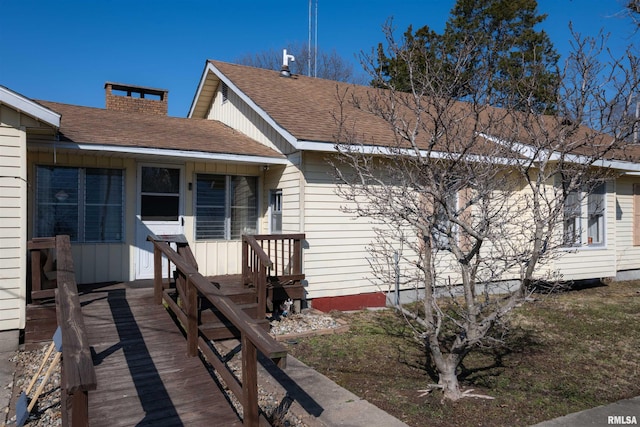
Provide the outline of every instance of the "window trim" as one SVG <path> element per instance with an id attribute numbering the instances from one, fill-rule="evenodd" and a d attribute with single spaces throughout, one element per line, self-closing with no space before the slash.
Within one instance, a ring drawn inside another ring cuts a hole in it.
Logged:
<path id="1" fill-rule="evenodd" d="M 269 190 L 269 204 L 268 208 L 269 210 L 268 215 L 269 223 L 269 234 L 283 234 L 282 225 L 282 218 L 283 194 L 283 190 L 279 188 Z M 274 230 L 273 222 L 275 213 L 278 213 L 280 216 L 280 230 Z M 277 211 L 274 207 L 274 205 L 277 205 L 276 201 L 279 201 L 279 208 Z"/>
<path id="2" fill-rule="evenodd" d="M 608 221 L 607 208 L 608 202 L 607 198 L 608 192 L 608 183 L 605 181 L 593 187 L 592 192 L 588 192 L 583 189 L 572 191 L 565 197 L 563 211 L 562 225 L 563 247 L 568 250 L 583 249 L 602 249 L 607 247 L 607 227 Z M 589 243 L 590 238 L 589 233 L 590 206 L 589 199 L 591 195 L 596 194 L 601 187 L 603 204 L 601 216 L 602 228 L 602 237 L 600 242 Z M 577 216 L 574 217 L 574 224 L 579 223 L 578 232 L 578 238 L 572 243 L 567 241 L 567 220 L 565 215 L 567 211 L 566 203 L 570 194 L 577 194 L 579 202 L 576 206 Z"/>
<path id="3" fill-rule="evenodd" d="M 87 244 L 117 244 L 124 243 L 126 238 L 126 226 L 125 222 L 126 212 L 126 170 L 122 168 L 94 167 L 49 165 L 45 164 L 34 164 L 34 171 L 35 182 L 33 218 L 33 237 L 47 237 L 41 235 L 38 218 L 39 202 L 39 173 L 40 168 L 60 169 L 72 169 L 77 171 L 77 200 L 76 204 L 77 214 L 77 219 L 75 225 L 76 238 L 71 240 L 72 243 Z M 119 239 L 105 240 L 87 240 L 87 231 L 86 233 L 87 222 L 86 215 L 88 206 L 120 206 L 121 219 L 120 224 Z M 102 170 L 116 171 L 120 172 L 121 184 L 120 193 L 120 203 L 116 205 L 110 203 L 104 204 L 87 203 L 87 171 Z M 53 205 L 43 201 L 42 205 Z"/>
<path id="4" fill-rule="evenodd" d="M 260 180 L 259 176 L 251 175 L 232 175 L 217 173 L 199 172 L 195 172 L 194 176 L 195 187 L 193 197 L 193 214 L 194 218 L 193 227 L 193 235 L 194 241 L 240 241 L 240 239 L 236 239 L 232 237 L 232 195 L 231 196 L 232 180 L 235 177 L 243 177 L 255 179 L 255 189 L 256 193 L 255 204 L 255 217 L 256 215 L 255 229 L 257 234 L 260 229 Z M 225 215 L 224 222 L 224 228 L 223 237 L 207 237 L 199 238 L 198 235 L 198 180 L 199 176 L 211 176 L 224 177 L 225 181 L 224 208 Z"/>

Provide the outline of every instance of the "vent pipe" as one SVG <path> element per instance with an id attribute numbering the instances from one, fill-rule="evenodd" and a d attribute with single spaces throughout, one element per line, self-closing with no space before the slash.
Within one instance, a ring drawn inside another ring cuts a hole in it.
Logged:
<path id="1" fill-rule="evenodd" d="M 291 73 L 289 67 L 289 62 L 295 62 L 295 58 L 293 55 L 287 54 L 287 50 L 283 48 L 283 59 L 282 66 L 280 74 L 281 77 L 290 77 Z"/>

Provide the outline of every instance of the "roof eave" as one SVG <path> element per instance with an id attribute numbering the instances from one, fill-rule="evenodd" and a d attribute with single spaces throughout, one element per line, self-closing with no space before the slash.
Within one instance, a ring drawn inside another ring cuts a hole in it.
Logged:
<path id="1" fill-rule="evenodd" d="M 208 72 L 211 72 L 231 90 L 235 93 L 253 110 L 268 124 L 292 146 L 297 150 L 301 150 L 301 148 L 298 139 L 276 122 L 265 110 L 260 107 L 248 96 L 243 92 L 223 73 L 213 64 L 209 60 L 199 84 L 198 89 L 190 110 L 189 117 L 191 117 L 200 98 L 201 93 L 206 81 Z M 211 100 L 206 101 L 211 102 Z"/>
<path id="2" fill-rule="evenodd" d="M 33 101 L 26 97 L 3 86 L 0 86 L 0 103 L 8 105 L 18 111 L 28 115 L 53 127 L 58 128 L 60 127 L 61 115 Z"/>
<path id="3" fill-rule="evenodd" d="M 70 142 L 55 142 L 55 144 L 43 142 L 29 143 L 30 148 L 53 148 L 54 144 L 56 149 L 67 149 L 85 151 L 119 153 L 133 155 L 179 158 L 186 160 L 209 160 L 236 163 L 245 163 L 267 165 L 286 165 L 290 162 L 284 157 L 274 157 L 255 155 L 250 155 L 227 153 L 218 153 L 170 149 L 138 147 L 109 145 L 105 144 L 84 143 Z"/>

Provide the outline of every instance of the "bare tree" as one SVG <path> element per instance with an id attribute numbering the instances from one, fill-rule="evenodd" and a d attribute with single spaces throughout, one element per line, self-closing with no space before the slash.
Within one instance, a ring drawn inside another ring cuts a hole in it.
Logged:
<path id="1" fill-rule="evenodd" d="M 332 160 L 339 184 L 338 192 L 347 202 L 344 210 L 375 222 L 377 239 L 370 246 L 372 268 L 381 286 L 397 273 L 396 258 L 402 267 L 401 282 L 425 291 L 419 313 L 403 312 L 411 318 L 429 359 L 438 375 L 434 388 L 442 389 L 445 398 L 455 400 L 472 395 L 461 390 L 457 374 L 466 355 L 476 347 L 497 344 L 492 332 L 506 314 L 524 299 L 534 284 L 559 280 L 554 264 L 567 250 L 587 244 L 602 235 L 591 235 L 584 223 L 600 220 L 607 190 L 606 183 L 616 172 L 605 163 L 608 158 L 624 156 L 628 122 L 614 123 L 611 111 L 617 100 L 638 89 L 638 61 L 631 55 L 607 65 L 596 61 L 600 46 L 593 40 L 576 40 L 575 53 L 557 75 L 562 82 L 553 101 L 558 115 L 540 115 L 538 105 L 523 109 L 524 89 L 536 93 L 535 76 L 527 76 L 511 104 L 505 97 L 499 109 L 486 104 L 487 95 L 479 92 L 467 94 L 463 103 L 450 97 L 454 86 L 483 88 L 460 79 L 489 79 L 491 70 L 476 66 L 483 62 L 474 55 L 478 50 L 471 39 L 461 43 L 455 55 L 448 51 L 446 68 L 441 60 L 424 60 L 430 55 L 416 54 L 415 45 L 410 49 L 395 40 L 391 26 L 385 28 L 388 50 L 408 75 L 409 92 L 398 92 L 391 84 L 375 89 L 350 88 L 338 90 L 335 117 L 341 131 L 336 135 L 338 155 Z M 375 58 L 365 57 L 363 62 L 372 75 L 372 81 L 382 81 Z M 474 61 L 475 74 L 463 73 L 470 61 Z"/>
<path id="2" fill-rule="evenodd" d="M 334 50 L 329 52 L 320 50 L 314 56 L 313 47 L 310 52 L 308 45 L 301 43 L 291 43 L 286 48 L 288 53 L 293 54 L 297 60 L 289 64 L 291 71 L 295 74 L 313 76 L 314 69 L 316 73 L 315 77 L 343 82 L 351 82 L 355 83 L 357 78 L 353 69 L 353 65 L 342 57 Z M 235 63 L 245 65 L 275 70 L 280 70 L 282 66 L 282 50 L 276 50 L 273 49 L 255 53 L 247 54 L 237 59 Z M 309 71 L 309 57 L 311 57 L 311 74 Z"/>

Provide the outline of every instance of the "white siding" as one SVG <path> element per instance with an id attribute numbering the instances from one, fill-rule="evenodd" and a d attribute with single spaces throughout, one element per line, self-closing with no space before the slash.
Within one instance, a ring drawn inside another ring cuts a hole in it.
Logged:
<path id="1" fill-rule="evenodd" d="M 116 244 L 110 243 L 73 243 L 72 247 L 78 283 L 93 283 L 132 280 L 135 276 L 135 266 L 136 258 L 135 241 L 137 194 L 136 180 L 137 166 L 136 160 L 117 157 L 72 154 L 57 152 L 55 165 L 60 166 L 85 167 L 103 167 L 125 169 L 125 242 Z M 187 162 L 185 166 L 184 233 L 190 244 L 202 273 L 206 275 L 233 274 L 241 273 L 241 241 L 196 241 L 194 226 L 194 190 L 188 190 L 188 184 L 195 182 L 196 173 L 204 173 L 230 175 L 249 175 L 259 177 L 259 183 L 264 181 L 264 172 L 260 166 L 253 165 L 194 162 Z M 32 176 L 36 165 L 53 164 L 53 154 L 44 152 L 30 152 L 30 163 L 29 172 Z M 32 230 L 32 213 L 29 212 L 30 230 Z M 35 202 L 31 193 L 30 207 Z M 261 207 L 260 211 L 263 215 L 267 208 Z M 282 176 L 290 177 L 289 171 Z"/>
<path id="2" fill-rule="evenodd" d="M 35 182 L 35 167 L 39 165 L 50 165 L 74 167 L 98 167 L 123 169 L 125 174 L 125 243 L 72 243 L 72 249 L 76 281 L 80 284 L 97 283 L 115 281 L 125 281 L 133 278 L 132 249 L 134 244 L 135 216 L 135 178 L 136 164 L 133 159 L 57 152 L 54 163 L 53 153 L 47 152 L 35 152 L 29 151 L 29 182 Z M 29 199 L 29 237 L 33 236 L 33 208 L 35 204 L 35 186 L 30 190 Z"/>
<path id="3" fill-rule="evenodd" d="M 24 329 L 25 324 L 26 270 L 26 238 L 27 234 L 26 211 L 27 179 L 26 168 L 26 132 L 17 128 L 20 124 L 20 115 L 10 110 L 4 106 L 0 106 L 0 330 Z"/>
<path id="4" fill-rule="evenodd" d="M 198 264 L 199 272 L 206 276 L 241 273 L 241 240 L 218 240 L 196 241 L 194 215 L 195 204 L 194 195 L 194 190 L 186 192 L 185 203 L 185 234 Z M 200 173 L 228 175 L 243 175 L 256 176 L 262 179 L 264 172 L 261 167 L 253 165 L 206 163 L 191 163 L 187 163 L 186 172 L 187 182 L 195 183 L 196 175 Z M 262 216 L 265 211 L 264 207 L 259 207 Z M 264 220 L 259 222 L 264 225 Z"/>
<path id="5" fill-rule="evenodd" d="M 616 191 L 617 195 L 615 216 L 616 220 L 616 267 L 617 271 L 640 269 L 640 246 L 634 246 L 633 241 L 633 218 L 634 214 L 633 191 L 633 184 L 640 183 L 640 178 L 623 177 L 617 180 L 616 185 Z"/>
<path id="6" fill-rule="evenodd" d="M 381 291 L 378 287 L 371 282 L 371 269 L 367 260 L 369 256 L 367 246 L 376 238 L 370 220 L 355 217 L 342 211 L 341 207 L 345 205 L 345 200 L 335 193 L 335 183 L 330 166 L 322 154 L 305 153 L 304 158 L 304 205 L 305 209 L 304 226 L 308 247 L 304 251 L 303 265 L 308 285 L 308 298 L 348 295 Z"/>
<path id="7" fill-rule="evenodd" d="M 606 189 L 605 238 L 605 242 L 604 246 L 584 246 L 574 250 L 568 250 L 556 261 L 554 266 L 561 275 L 562 280 L 577 280 L 613 277 L 616 275 L 616 248 L 618 244 L 618 238 L 616 230 L 616 208 L 615 183 L 609 182 Z"/>
<path id="8" fill-rule="evenodd" d="M 262 224 L 262 232 L 266 233 L 269 229 L 268 219 L 269 194 L 270 190 L 281 189 L 283 193 L 282 206 L 282 229 L 283 233 L 297 233 L 301 232 L 302 226 L 302 220 L 304 217 L 303 202 L 301 190 L 304 186 L 304 180 L 299 167 L 301 160 L 300 152 L 289 155 L 290 164 L 285 166 L 276 165 L 272 165 L 265 174 L 263 189 L 263 210 L 264 220 Z"/>
<path id="9" fill-rule="evenodd" d="M 213 120 L 217 120 L 248 136 L 261 143 L 285 154 L 290 154 L 293 149 L 288 142 L 254 110 L 247 105 L 238 95 L 229 90 L 227 100 L 223 101 L 221 93 L 220 84 L 215 95 L 207 118 Z"/>

